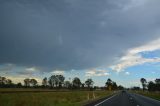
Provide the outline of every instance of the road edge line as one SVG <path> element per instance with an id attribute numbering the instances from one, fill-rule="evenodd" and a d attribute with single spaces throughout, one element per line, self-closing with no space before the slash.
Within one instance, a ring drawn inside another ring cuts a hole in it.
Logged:
<path id="1" fill-rule="evenodd" d="M 114 95 L 106 99 L 99 103 L 93 106 L 98 106 L 99 105 L 112 98 L 116 96 L 117 94 Z"/>

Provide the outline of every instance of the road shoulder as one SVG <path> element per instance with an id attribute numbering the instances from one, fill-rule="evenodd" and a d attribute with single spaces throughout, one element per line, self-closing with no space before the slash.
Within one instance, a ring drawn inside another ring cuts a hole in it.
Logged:
<path id="1" fill-rule="evenodd" d="M 93 106 L 98 104 L 108 99 L 113 97 L 114 96 L 118 94 L 119 93 L 114 93 L 112 94 L 105 97 L 99 98 L 98 98 L 92 101 L 88 101 L 90 102 L 84 104 L 83 106 Z"/>

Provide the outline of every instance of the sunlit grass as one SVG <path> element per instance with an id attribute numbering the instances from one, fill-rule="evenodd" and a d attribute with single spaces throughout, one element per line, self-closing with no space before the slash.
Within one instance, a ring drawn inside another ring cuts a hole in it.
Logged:
<path id="1" fill-rule="evenodd" d="M 153 92 L 143 91 L 145 92 L 141 91 L 137 91 L 136 93 L 149 97 L 155 99 L 160 100 L 160 92 Z"/>
<path id="2" fill-rule="evenodd" d="M 67 92 L 38 92 L 36 93 L 32 92 L 24 93 L 26 92 L 20 93 L 0 93 L 0 100 L 1 106 L 79 106 L 83 104 L 88 101 L 88 93 L 89 95 L 90 100 L 93 100 L 93 92 L 91 91 L 69 91 Z M 95 97 L 98 98 L 106 96 L 111 94 L 111 92 L 103 91 L 94 91 Z"/>

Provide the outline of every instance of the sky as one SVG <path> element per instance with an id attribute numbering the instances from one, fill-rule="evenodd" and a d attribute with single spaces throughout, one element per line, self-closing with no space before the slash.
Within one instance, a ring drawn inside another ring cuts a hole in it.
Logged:
<path id="1" fill-rule="evenodd" d="M 16 83 L 19 82 L 23 82 L 24 78 L 36 78 L 40 85 L 42 78 L 51 76 L 53 74 L 61 74 L 65 76 L 67 81 L 79 76 L 83 83 L 87 78 L 91 78 L 95 81 L 94 85 L 104 86 L 108 78 L 109 78 L 126 87 L 141 86 L 139 79 L 143 77 L 149 81 L 160 77 L 160 5 L 160 0 L 0 0 L 0 76 L 4 76 L 11 79 Z"/>

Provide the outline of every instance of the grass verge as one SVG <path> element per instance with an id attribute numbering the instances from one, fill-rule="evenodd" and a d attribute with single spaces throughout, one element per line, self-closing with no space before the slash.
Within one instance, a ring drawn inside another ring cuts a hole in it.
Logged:
<path id="1" fill-rule="evenodd" d="M 95 99 L 103 97 L 111 94 L 111 92 L 103 91 L 94 91 L 94 96 L 93 95 L 93 91 L 70 91 L 64 92 L 59 91 L 55 92 L 35 92 L 37 93 L 32 92 L 28 92 L 16 93 L 17 92 L 12 93 L 6 92 L 8 93 L 0 93 L 0 105 L 3 106 L 80 106 L 84 104 L 84 103 L 89 101 Z M 95 96 L 95 98 L 93 97 Z M 88 99 L 89 97 L 89 100 Z"/>
<path id="2" fill-rule="evenodd" d="M 136 91 L 135 93 L 145 96 L 155 99 L 160 101 L 160 92 L 153 92 L 143 91 L 145 92 L 141 91 Z"/>

